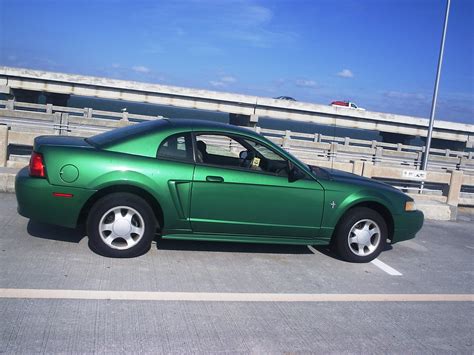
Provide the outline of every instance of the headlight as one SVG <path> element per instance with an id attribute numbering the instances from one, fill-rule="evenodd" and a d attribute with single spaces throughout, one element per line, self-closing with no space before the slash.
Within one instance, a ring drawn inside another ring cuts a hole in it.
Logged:
<path id="1" fill-rule="evenodd" d="M 414 201 L 407 201 L 405 205 L 405 211 L 416 211 L 417 209 L 416 205 Z"/>

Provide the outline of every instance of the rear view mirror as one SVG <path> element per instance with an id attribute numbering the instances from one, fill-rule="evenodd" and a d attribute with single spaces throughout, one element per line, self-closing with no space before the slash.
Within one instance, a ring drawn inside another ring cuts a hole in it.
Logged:
<path id="1" fill-rule="evenodd" d="M 301 179 L 304 179 L 306 175 L 305 174 L 305 173 L 296 166 L 292 164 L 291 163 L 288 177 L 288 181 L 290 182 L 294 182 Z"/>

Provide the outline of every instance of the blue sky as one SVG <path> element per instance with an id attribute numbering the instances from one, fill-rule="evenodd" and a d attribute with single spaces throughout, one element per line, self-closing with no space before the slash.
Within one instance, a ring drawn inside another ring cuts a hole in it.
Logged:
<path id="1" fill-rule="evenodd" d="M 142 1 L 97 0 L 93 1 L 59 0 L 16 1 L 0 0 L 0 65 L 13 66 L 124 79 L 272 97 L 283 95 L 292 96 L 300 101 L 327 104 L 336 99 L 351 100 L 370 110 L 429 117 L 446 2 L 442 0 L 350 0 L 330 1 L 317 0 L 231 1 L 222 0 Z M 452 0 L 436 118 L 474 124 L 474 0 Z"/>

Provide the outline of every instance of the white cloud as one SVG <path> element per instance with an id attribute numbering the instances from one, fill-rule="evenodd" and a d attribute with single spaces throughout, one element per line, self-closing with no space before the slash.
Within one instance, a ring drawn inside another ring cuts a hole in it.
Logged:
<path id="1" fill-rule="evenodd" d="M 337 76 L 345 78 L 353 78 L 354 76 L 351 70 L 347 69 L 343 69 L 343 70 L 337 73 Z"/>
<path id="2" fill-rule="evenodd" d="M 232 76 L 224 76 L 220 78 L 220 81 L 227 83 L 232 83 L 236 82 L 236 78 Z"/>
<path id="3" fill-rule="evenodd" d="M 236 82 L 237 80 L 236 78 L 230 75 L 221 75 L 218 80 L 213 80 L 209 81 L 210 84 L 215 87 L 225 87 Z"/>
<path id="4" fill-rule="evenodd" d="M 414 100 L 418 100 L 422 101 L 427 99 L 428 98 L 424 95 L 420 93 L 398 92 L 400 91 L 387 91 L 389 92 L 384 92 L 384 96 L 389 98 L 406 100 L 407 99 Z"/>
<path id="5" fill-rule="evenodd" d="M 316 87 L 316 82 L 313 80 L 303 79 L 299 79 L 295 81 L 296 86 L 301 87 L 312 88 Z"/>
<path id="6" fill-rule="evenodd" d="M 227 85 L 224 82 L 220 81 L 209 81 L 210 84 L 215 87 L 223 87 Z"/>
<path id="7" fill-rule="evenodd" d="M 149 73 L 150 71 L 151 70 L 147 67 L 143 66 L 134 66 L 133 65 L 132 70 L 139 73 Z"/>

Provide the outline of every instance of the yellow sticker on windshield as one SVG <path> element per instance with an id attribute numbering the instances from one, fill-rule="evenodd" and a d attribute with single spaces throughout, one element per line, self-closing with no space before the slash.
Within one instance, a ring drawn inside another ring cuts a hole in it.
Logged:
<path id="1" fill-rule="evenodd" d="M 256 157 L 254 158 L 253 158 L 252 162 L 252 166 L 258 167 L 260 163 L 260 158 Z"/>

